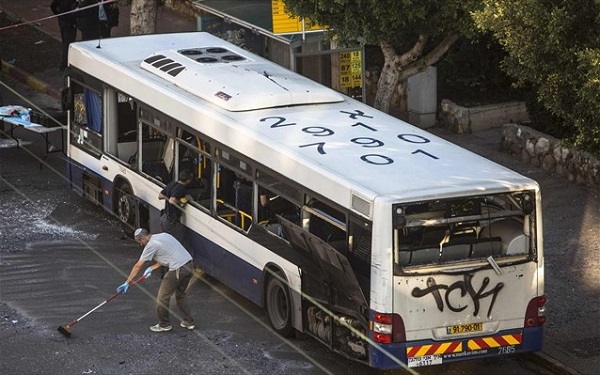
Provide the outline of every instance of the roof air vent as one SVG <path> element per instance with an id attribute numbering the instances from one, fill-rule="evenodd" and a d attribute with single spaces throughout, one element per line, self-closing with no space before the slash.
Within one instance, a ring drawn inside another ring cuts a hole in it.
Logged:
<path id="1" fill-rule="evenodd" d="M 179 50 L 178 53 L 191 59 L 199 63 L 207 64 L 222 63 L 229 63 L 247 61 L 247 58 L 242 55 L 234 53 L 229 49 L 222 47 L 216 47 L 206 47 L 190 48 Z"/>
<path id="2" fill-rule="evenodd" d="M 159 68 L 168 64 L 170 64 L 174 62 L 173 60 L 166 58 L 153 62 L 152 65 L 158 68 Z"/>
<path id="3" fill-rule="evenodd" d="M 154 62 L 159 60 L 167 58 L 163 55 L 159 54 L 150 57 L 144 60 L 146 63 L 150 64 L 154 63 Z"/>
<path id="4" fill-rule="evenodd" d="M 199 55 L 203 54 L 201 53 L 203 52 L 197 49 L 187 49 L 185 50 L 181 50 L 180 53 L 187 56 Z"/>
<path id="5" fill-rule="evenodd" d="M 224 48 L 218 47 L 211 47 L 206 49 L 206 52 L 211 53 L 219 54 L 222 53 L 228 52 L 228 50 Z"/>
<path id="6" fill-rule="evenodd" d="M 245 60 L 245 58 L 241 56 L 237 55 L 225 55 L 221 57 L 223 58 L 221 59 L 228 61 L 240 61 Z"/>
<path id="7" fill-rule="evenodd" d="M 218 62 L 218 59 L 213 57 L 202 57 L 195 59 L 197 62 L 204 63 L 214 63 Z"/>

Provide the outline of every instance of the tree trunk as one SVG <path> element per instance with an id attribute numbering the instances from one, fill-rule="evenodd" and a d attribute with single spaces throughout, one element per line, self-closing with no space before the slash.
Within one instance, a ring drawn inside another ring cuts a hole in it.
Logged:
<path id="1" fill-rule="evenodd" d="M 407 79 L 402 79 L 402 75 L 399 79 L 398 85 L 395 91 L 392 101 L 392 105 L 402 112 L 408 112 L 408 101 L 407 88 L 408 84 Z"/>
<path id="2" fill-rule="evenodd" d="M 140 35 L 157 33 L 156 31 L 157 0 L 132 0 L 130 15 L 130 35 Z"/>
<path id="3" fill-rule="evenodd" d="M 429 40 L 429 36 L 425 34 L 420 35 L 413 47 L 408 51 L 402 55 L 398 55 L 395 50 L 389 43 L 382 41 L 380 46 L 384 56 L 384 65 L 377 86 L 377 91 L 373 105 L 377 109 L 389 113 L 391 105 L 395 102 L 399 105 L 399 110 L 403 111 L 407 111 L 407 105 L 408 99 L 406 94 L 407 80 L 418 73 L 423 71 L 438 61 L 458 39 L 460 35 L 458 32 L 450 32 L 447 36 L 426 55 L 422 56 L 425 46 Z"/>
<path id="4" fill-rule="evenodd" d="M 398 57 L 393 47 L 386 43 L 381 43 L 381 47 L 384 57 L 384 65 L 377 84 L 377 90 L 373 106 L 378 109 L 386 113 L 389 113 L 390 107 L 395 90 L 398 85 L 400 76 L 400 71 L 397 65 L 397 59 Z"/>

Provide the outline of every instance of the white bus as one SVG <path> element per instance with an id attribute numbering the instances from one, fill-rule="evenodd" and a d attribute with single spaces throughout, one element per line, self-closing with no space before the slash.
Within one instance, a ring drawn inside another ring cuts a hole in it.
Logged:
<path id="1" fill-rule="evenodd" d="M 115 215 L 129 228 L 140 226 L 159 232 L 159 217 L 165 201 L 158 201 L 158 192 L 184 169 L 192 171 L 195 179 L 187 189 L 192 201 L 185 206 L 182 221 L 187 229 L 187 242 L 196 262 L 207 273 L 264 308 L 271 327 L 283 337 L 299 331 L 309 334 L 335 352 L 375 368 L 415 367 L 541 350 L 544 318 L 544 268 L 540 190 L 536 182 L 237 47 L 206 33 L 183 33 L 105 39 L 99 49 L 95 40 L 70 44 L 67 86 L 62 100 L 69 111 L 68 174 L 73 189 Z"/>

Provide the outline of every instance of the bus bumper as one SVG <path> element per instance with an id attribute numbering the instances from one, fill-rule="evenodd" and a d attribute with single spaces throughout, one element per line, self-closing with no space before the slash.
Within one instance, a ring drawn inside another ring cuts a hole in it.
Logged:
<path id="1" fill-rule="evenodd" d="M 516 330 L 507 330 L 488 336 L 473 337 L 441 342 L 429 340 L 415 341 L 382 345 L 378 347 L 370 346 L 370 366 L 379 369 L 390 369 L 402 367 L 421 367 L 474 359 L 495 357 L 542 350 L 543 341 L 543 327 L 535 327 Z"/>

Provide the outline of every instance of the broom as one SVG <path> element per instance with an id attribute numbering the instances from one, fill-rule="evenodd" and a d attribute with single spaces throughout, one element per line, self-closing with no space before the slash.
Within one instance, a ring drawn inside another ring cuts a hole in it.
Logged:
<path id="1" fill-rule="evenodd" d="M 80 317 L 65 325 L 59 326 L 57 330 L 66 337 L 71 337 L 71 327 L 96 310 L 112 300 L 121 294 L 123 294 L 122 292 L 118 292 L 113 295 L 109 297 L 104 301 Z M 147 277 L 146 275 L 142 275 L 142 276 L 135 280 L 130 283 L 130 287 L 138 283 Z"/>

